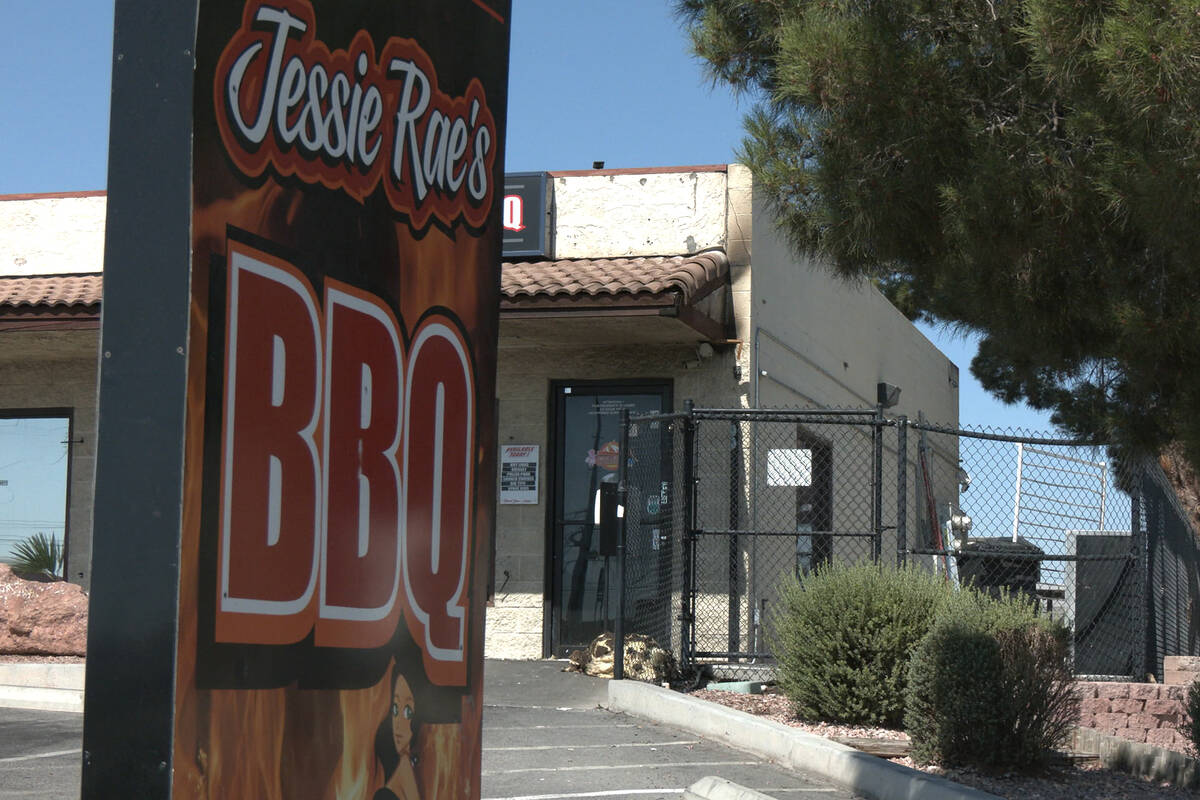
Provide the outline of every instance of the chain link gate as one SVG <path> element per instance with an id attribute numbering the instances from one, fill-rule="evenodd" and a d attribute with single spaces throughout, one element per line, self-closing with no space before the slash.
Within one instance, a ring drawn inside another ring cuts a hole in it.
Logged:
<path id="1" fill-rule="evenodd" d="M 878 409 L 693 409 L 689 403 L 682 414 L 629 418 L 624 429 L 620 479 L 626 547 L 617 633 L 645 634 L 676 655 L 684 669 L 709 669 L 724 677 L 757 680 L 772 678 L 771 622 L 784 576 L 804 576 L 826 564 L 882 563 L 923 567 L 960 586 L 969 584 L 989 593 L 1020 593 L 1074 630 L 1074 671 L 1081 675 L 1129 678 L 1150 672 L 1146 624 L 1145 526 L 1137 502 L 1143 465 L 1107 463 L 1102 450 L 1067 440 L 951 428 L 886 416 Z"/>

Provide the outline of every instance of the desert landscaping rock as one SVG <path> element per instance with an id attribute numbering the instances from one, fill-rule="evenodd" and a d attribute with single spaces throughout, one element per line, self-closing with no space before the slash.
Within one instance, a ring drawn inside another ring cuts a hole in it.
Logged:
<path id="1" fill-rule="evenodd" d="M 0 563 L 0 655 L 45 656 L 83 656 L 86 652 L 88 599 L 80 586 L 66 582 L 27 580 L 13 573 L 9 566 Z"/>
<path id="2" fill-rule="evenodd" d="M 1024 800 L 1135 800 L 1154 798 L 1169 800 L 1197 797 L 1195 791 L 1170 785 L 1158 780 L 1147 780 L 1093 764 L 1055 768 L 1042 775 L 1022 775 L 1012 774 L 990 775 L 967 769 L 948 769 L 916 764 L 909 758 L 890 759 L 898 764 L 944 777 L 958 784 L 975 788 L 1000 797 Z M 699 691 L 692 693 L 694 697 L 759 716 L 826 738 L 840 737 L 906 739 L 907 735 L 900 731 L 868 727 L 805 722 L 796 717 L 787 698 L 780 694 L 747 695 L 728 692 Z"/>

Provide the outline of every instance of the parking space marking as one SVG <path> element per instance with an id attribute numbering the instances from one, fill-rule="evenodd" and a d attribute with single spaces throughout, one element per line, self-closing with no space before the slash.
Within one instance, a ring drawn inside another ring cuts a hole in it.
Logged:
<path id="1" fill-rule="evenodd" d="M 492 704 L 484 703 L 484 709 L 513 710 L 520 711 L 535 710 L 565 712 L 576 713 L 585 713 L 597 710 L 595 706 L 585 706 L 581 707 L 567 706 L 558 707 L 534 705 Z"/>
<path id="2" fill-rule="evenodd" d="M 509 726 L 488 726 L 484 731 L 540 730 L 583 729 L 633 728 L 646 726 L 629 723 L 608 724 L 604 721 L 591 724 L 543 725 L 523 726 L 519 725 Z"/>
<path id="3" fill-rule="evenodd" d="M 51 758 L 69 755 L 78 755 L 82 752 L 81 749 L 73 749 L 69 750 L 57 751 L 11 757 L 0 758 L 0 763 L 5 763 L 20 762 L 45 758 Z"/>
<path id="4" fill-rule="evenodd" d="M 649 748 L 683 746 L 693 746 L 699 744 L 699 740 L 684 740 L 680 741 L 635 743 L 556 745 L 512 746 L 500 747 L 483 747 L 484 752 L 510 751 L 572 750 L 581 749 L 634 748 Z"/>
<path id="5" fill-rule="evenodd" d="M 664 788 L 660 789 L 631 789 L 576 793 L 563 793 L 487 798 L 483 800 L 568 800 L 572 798 L 621 797 L 633 795 L 669 794 L 681 794 L 686 790 L 683 788 Z"/>
<path id="6" fill-rule="evenodd" d="M 548 773 L 582 771 L 602 771 L 648 769 L 725 766 L 741 766 L 756 765 L 763 762 L 739 760 L 740 761 L 710 761 L 609 765 L 587 766 L 551 767 L 522 768 L 502 770 L 483 770 L 482 776 L 527 773 Z"/>

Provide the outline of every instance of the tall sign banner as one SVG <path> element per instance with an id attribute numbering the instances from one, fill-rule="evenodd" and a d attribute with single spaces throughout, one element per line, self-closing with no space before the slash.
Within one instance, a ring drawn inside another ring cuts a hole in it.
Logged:
<path id="1" fill-rule="evenodd" d="M 509 0 L 238 0 L 165 10 L 118 0 L 94 567 L 84 750 L 84 798 L 289 798 L 391 800 L 479 797 L 483 616 L 495 490 L 494 410 Z"/>

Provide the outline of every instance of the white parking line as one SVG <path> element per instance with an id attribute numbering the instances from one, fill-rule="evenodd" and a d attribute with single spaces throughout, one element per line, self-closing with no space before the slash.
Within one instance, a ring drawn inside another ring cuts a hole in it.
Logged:
<path id="1" fill-rule="evenodd" d="M 483 770 L 482 775 L 486 776 L 546 772 L 554 773 L 561 772 L 628 770 L 694 767 L 756 765 L 762 763 L 758 761 L 703 761 L 699 762 L 683 762 L 586 766 L 524 768 L 501 770 Z"/>
<path id="2" fill-rule="evenodd" d="M 611 797 L 621 797 L 633 795 L 649 795 L 653 794 L 668 795 L 682 794 L 686 789 L 680 788 L 664 788 L 660 789 L 631 789 L 578 793 L 530 795 L 488 798 L 482 800 L 567 800 L 571 798 Z"/>
<path id="3" fill-rule="evenodd" d="M 81 753 L 80 749 L 57 751 L 20 756 L 0 758 L 0 763 L 9 763 L 26 761 L 45 758 L 51 758 L 69 755 L 77 755 Z"/>
<path id="4" fill-rule="evenodd" d="M 602 721 L 592 724 L 545 725 L 488 726 L 485 730 L 485 734 L 490 731 L 533 730 L 587 729 L 602 728 L 632 728 L 644 726 L 631 723 L 624 723 L 612 724 Z"/>
<path id="5" fill-rule="evenodd" d="M 510 751 L 574 750 L 579 749 L 599 749 L 636 747 L 647 748 L 682 746 L 691 746 L 699 744 L 699 740 L 686 740 L 684 741 L 608 744 L 557 745 L 523 746 L 493 747 L 484 747 L 483 752 Z"/>

